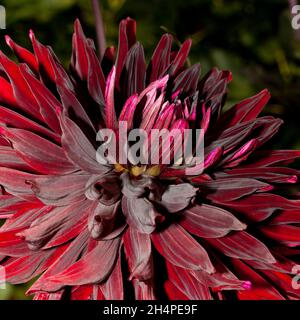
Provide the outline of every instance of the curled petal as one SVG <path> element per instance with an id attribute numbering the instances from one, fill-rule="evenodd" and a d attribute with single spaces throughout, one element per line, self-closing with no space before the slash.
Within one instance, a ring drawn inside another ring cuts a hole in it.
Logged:
<path id="1" fill-rule="evenodd" d="M 162 205 L 164 207 L 170 212 L 176 212 L 180 211 L 189 206 L 189 205 L 193 200 L 196 195 L 196 193 L 198 189 L 187 183 L 183 183 L 183 184 L 174 185 L 170 185 L 163 194 L 161 199 L 158 203 Z"/>
<path id="2" fill-rule="evenodd" d="M 125 216 L 128 224 L 132 227 L 138 230 L 139 232 L 149 234 L 153 232 L 156 228 L 157 224 L 163 221 L 164 217 L 156 211 L 150 201 L 145 198 L 128 198 L 124 196 L 122 199 L 122 209 Z"/>

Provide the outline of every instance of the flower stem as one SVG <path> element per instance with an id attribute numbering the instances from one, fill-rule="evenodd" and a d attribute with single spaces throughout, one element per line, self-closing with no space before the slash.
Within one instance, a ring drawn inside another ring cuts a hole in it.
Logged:
<path id="1" fill-rule="evenodd" d="M 100 60 L 101 60 L 104 54 L 106 46 L 106 42 L 104 28 L 103 20 L 100 8 L 99 1 L 100 0 L 92 0 L 93 9 L 94 13 L 95 21 L 95 25 L 97 37 L 97 43 L 99 55 Z"/>

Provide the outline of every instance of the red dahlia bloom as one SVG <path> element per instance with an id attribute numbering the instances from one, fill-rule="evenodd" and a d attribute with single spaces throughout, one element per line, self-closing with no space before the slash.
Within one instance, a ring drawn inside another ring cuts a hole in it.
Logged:
<path id="1" fill-rule="evenodd" d="M 19 46 L 7 36 L 6 41 L 20 61 L 18 65 L 0 53 L 0 110 L 1 132 L 0 182 L 1 188 L 0 217 L 6 220 L 0 230 L 0 261 L 5 268 L 7 281 L 14 284 L 23 283 L 39 276 L 28 292 L 38 299 L 124 299 L 133 296 L 137 299 L 227 299 L 235 297 L 242 299 L 298 299 L 300 294 L 292 285 L 293 268 L 299 252 L 300 238 L 299 199 L 287 199 L 300 173 L 296 170 L 285 166 L 300 155 L 299 151 L 267 151 L 260 149 L 278 130 L 282 121 L 269 116 L 257 117 L 270 97 L 266 90 L 233 106 L 229 111 L 222 112 L 228 83 L 231 79 L 231 72 L 214 69 L 199 82 L 200 65 L 185 66 L 192 41 L 186 40 L 178 51 L 173 51 L 171 34 L 163 35 L 147 67 L 141 44 L 136 41 L 134 20 L 126 19 L 120 23 L 119 46 L 116 54 L 114 48 L 107 48 L 102 62 L 96 57 L 93 40 L 85 38 L 79 22 L 75 23 L 72 60 L 69 72 L 64 69 L 51 49 L 42 45 L 30 31 L 34 54 Z M 118 121 L 127 121 L 128 129 L 141 128 L 147 131 L 153 128 L 204 129 L 204 172 L 196 166 L 188 171 L 175 165 L 138 166 L 118 164 L 102 165 L 96 161 L 96 134 L 100 128 L 111 128 L 118 132 Z"/>

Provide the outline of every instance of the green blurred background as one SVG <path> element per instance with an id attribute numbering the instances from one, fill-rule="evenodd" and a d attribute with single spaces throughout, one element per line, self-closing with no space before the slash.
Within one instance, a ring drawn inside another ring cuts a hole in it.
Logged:
<path id="1" fill-rule="evenodd" d="M 121 19 L 129 16 L 137 20 L 137 28 L 138 38 L 144 45 L 147 59 L 149 57 L 161 35 L 167 30 L 176 36 L 178 43 L 189 37 L 193 39 L 193 45 L 191 53 L 191 62 L 202 62 L 202 75 L 214 66 L 225 69 L 230 69 L 233 73 L 233 81 L 229 86 L 228 105 L 259 92 L 263 87 L 271 90 L 272 98 L 264 113 L 282 117 L 285 123 L 274 142 L 275 147 L 300 148 L 300 133 L 298 120 L 300 116 L 300 42 L 291 26 L 291 18 L 288 0 L 112 0 L 100 0 L 107 38 L 108 45 L 117 45 L 118 24 Z M 30 43 L 27 36 L 29 29 L 33 29 L 42 43 L 51 45 L 66 67 L 68 66 L 71 50 L 71 40 L 75 18 L 80 18 L 87 36 L 95 39 L 94 18 L 91 0 L 3 0 L 0 4 L 6 7 L 7 29 L 1 30 L 0 49 L 11 55 L 5 44 L 3 34 L 9 34 L 16 42 L 30 49 Z M 6 290 L 0 290 L 0 299 L 25 299 L 23 286 L 8 286 Z"/>

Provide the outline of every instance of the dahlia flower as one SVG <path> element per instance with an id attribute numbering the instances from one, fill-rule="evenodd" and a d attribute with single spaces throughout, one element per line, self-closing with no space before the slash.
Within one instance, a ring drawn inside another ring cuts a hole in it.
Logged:
<path id="1" fill-rule="evenodd" d="M 93 41 L 85 37 L 79 21 L 75 22 L 71 63 L 68 72 L 61 64 L 51 48 L 40 43 L 30 30 L 33 53 L 21 47 L 7 36 L 6 41 L 19 60 L 18 65 L 0 52 L 0 120 L 1 124 L 0 169 L 0 218 L 5 220 L 0 230 L 0 263 L 6 269 L 6 281 L 15 285 L 36 279 L 26 294 L 34 295 L 34 299 L 236 299 L 299 299 L 300 293 L 292 286 L 293 270 L 299 253 L 300 237 L 299 195 L 293 189 L 300 172 L 286 166 L 300 155 L 299 151 L 288 150 L 282 151 L 265 150 L 261 148 L 278 130 L 282 121 L 269 116 L 258 117 L 271 95 L 266 89 L 223 112 L 228 83 L 232 80 L 231 72 L 214 69 L 200 80 L 200 64 L 187 66 L 187 59 L 191 46 L 191 40 L 185 41 L 177 51 L 172 44 L 172 37 L 169 33 L 162 36 L 147 67 L 142 45 L 136 41 L 136 25 L 134 20 L 128 18 L 120 23 L 118 51 L 111 47 L 107 49 L 101 62 L 97 57 Z M 108 128 L 117 132 L 119 121 L 126 121 L 128 129 L 141 128 L 147 131 L 154 128 L 203 129 L 204 148 L 204 161 L 186 170 L 185 165 L 177 165 L 172 157 L 169 165 L 123 165 L 117 162 L 109 165 L 100 164 L 95 157 L 100 143 L 96 137 L 99 129 Z"/>

